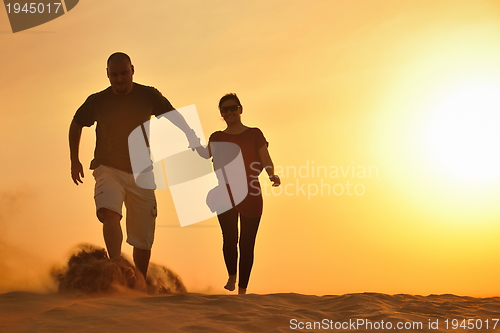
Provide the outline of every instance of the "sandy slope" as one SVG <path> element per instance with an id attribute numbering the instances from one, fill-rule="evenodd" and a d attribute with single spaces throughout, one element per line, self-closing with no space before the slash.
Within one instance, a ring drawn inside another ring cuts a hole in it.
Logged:
<path id="1" fill-rule="evenodd" d="M 197 332 L 291 332 L 295 331 L 312 332 L 480 332 L 500 332 L 500 297 L 488 298 L 461 297 L 453 295 L 437 295 L 423 296 L 370 293 L 323 296 L 294 294 L 242 295 L 214 295 L 187 293 L 182 281 L 174 272 L 163 266 L 151 264 L 146 282 L 135 270 L 131 262 L 123 258 L 110 261 L 104 249 L 90 245 L 81 245 L 70 257 L 65 265 L 52 269 L 51 275 L 58 286 L 58 292 L 37 293 L 16 291 L 0 294 L 0 332 Z"/>
<path id="2" fill-rule="evenodd" d="M 0 295 L 0 332 L 261 332 L 324 331 L 341 332 L 345 329 L 335 329 L 335 323 L 346 325 L 361 319 L 372 321 L 372 329 L 365 323 L 350 330 L 357 332 L 413 331 L 420 332 L 493 332 L 494 318 L 500 319 L 500 298 L 477 298 L 446 295 L 415 296 L 411 295 L 389 295 L 373 293 L 351 294 L 336 296 L 318 296 L 295 294 L 243 295 L 219 295 L 185 294 L 149 296 L 134 294 L 89 298 L 75 298 L 54 294 L 38 294 L 23 292 L 11 292 Z M 451 329 L 453 318 L 473 318 L 475 325 L 483 324 L 482 330 L 463 328 Z M 412 329 L 396 329 L 397 322 L 422 322 L 423 326 Z M 311 326 L 309 330 L 291 329 L 313 324 L 314 321 L 323 322 L 323 329 Z M 428 328 L 429 320 L 439 323 L 439 330 Z M 445 319 L 449 319 L 449 330 L 445 329 Z M 387 329 L 388 321 L 394 325 L 391 330 Z M 500 322 L 494 330 L 500 331 Z"/>

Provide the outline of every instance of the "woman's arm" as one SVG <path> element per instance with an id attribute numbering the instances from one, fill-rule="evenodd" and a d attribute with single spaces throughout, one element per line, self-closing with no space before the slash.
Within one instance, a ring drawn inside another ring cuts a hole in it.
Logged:
<path id="1" fill-rule="evenodd" d="M 278 176 L 274 174 L 274 166 L 268 150 L 267 145 L 263 145 L 258 151 L 263 167 L 266 171 L 269 176 L 269 179 L 273 182 L 273 186 L 279 186 L 281 182 Z"/>
<path id="2" fill-rule="evenodd" d="M 207 159 L 208 159 L 212 156 L 210 148 L 210 145 L 207 145 L 207 147 L 199 146 L 195 148 L 199 155 L 204 158 Z"/>

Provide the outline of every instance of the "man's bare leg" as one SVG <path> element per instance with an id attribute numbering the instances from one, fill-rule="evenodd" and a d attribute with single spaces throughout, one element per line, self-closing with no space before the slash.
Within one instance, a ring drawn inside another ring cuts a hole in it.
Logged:
<path id="1" fill-rule="evenodd" d="M 246 294 L 247 289 L 245 288 L 243 288 L 239 287 L 238 289 L 238 293 L 239 295 Z"/>
<path id="2" fill-rule="evenodd" d="M 145 250 L 134 247 L 133 252 L 133 257 L 136 268 L 143 274 L 145 280 L 146 278 L 151 254 L 151 250 Z"/>
<path id="3" fill-rule="evenodd" d="M 121 247 L 123 240 L 123 235 L 120 223 L 121 216 L 117 213 L 105 208 L 101 208 L 102 212 L 101 212 L 103 220 L 103 232 L 108 254 L 111 259 L 117 259 L 121 257 Z M 144 250 L 134 247 L 133 253 L 133 257 L 136 268 L 143 274 L 144 278 L 146 278 L 151 252 L 151 250 Z"/>
<path id="4" fill-rule="evenodd" d="M 123 239 L 122 228 L 121 230 L 120 222 L 121 216 L 117 213 L 105 208 L 101 208 L 101 212 L 103 221 L 103 233 L 109 257 L 112 259 L 116 259 L 121 257 L 121 247 Z"/>

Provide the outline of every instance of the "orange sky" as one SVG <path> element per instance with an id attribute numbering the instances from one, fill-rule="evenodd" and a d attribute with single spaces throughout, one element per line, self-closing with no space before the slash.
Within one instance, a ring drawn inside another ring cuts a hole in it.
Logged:
<path id="1" fill-rule="evenodd" d="M 136 67 L 135 82 L 155 86 L 177 107 L 196 104 L 206 136 L 224 127 L 217 110 L 218 99 L 227 92 L 237 92 L 244 106 L 243 122 L 261 128 L 270 144 L 270 151 L 276 166 L 281 166 L 283 187 L 265 196 L 265 209 L 256 244 L 256 260 L 248 291 L 258 293 L 291 292 L 314 294 L 337 294 L 365 291 L 414 294 L 449 293 L 476 296 L 500 295 L 500 270 L 495 266 L 500 256 L 500 172 L 477 178 L 487 167 L 477 155 L 462 158 L 475 161 L 472 174 L 457 176 L 452 169 L 461 166 L 450 155 L 447 164 L 431 152 L 452 125 L 445 123 L 437 135 L 430 132 L 433 116 L 442 112 L 448 95 L 463 105 L 461 97 L 476 86 L 496 87 L 500 80 L 500 4 L 496 1 L 266 1 L 238 2 L 221 0 L 208 2 L 108 1 L 84 0 L 65 16 L 32 29 L 12 35 L 5 11 L 0 10 L 0 95 L 3 129 L 0 133 L 2 187 L 0 192 L 4 207 L 0 216 L 0 241 L 9 244 L 11 249 L 47 264 L 61 260 L 75 244 L 87 242 L 103 245 L 100 226 L 94 216 L 92 172 L 87 171 L 84 186 L 75 187 L 70 178 L 67 133 L 72 116 L 88 95 L 108 87 L 104 62 L 113 51 L 127 51 Z M 226 275 L 221 252 L 221 234 L 215 219 L 180 229 L 168 191 L 158 191 L 159 217 L 152 260 L 176 270 L 190 290 L 222 293 Z M 466 110 L 465 118 L 479 122 L 480 131 L 496 119 L 473 117 L 497 102 L 486 97 L 486 102 Z M 94 128 L 84 130 L 81 159 L 87 167 L 92 159 Z M 499 142 L 489 142 L 486 154 L 498 155 Z M 320 168 L 329 170 L 327 175 L 311 175 Z M 453 120 L 455 109 L 443 119 Z"/>

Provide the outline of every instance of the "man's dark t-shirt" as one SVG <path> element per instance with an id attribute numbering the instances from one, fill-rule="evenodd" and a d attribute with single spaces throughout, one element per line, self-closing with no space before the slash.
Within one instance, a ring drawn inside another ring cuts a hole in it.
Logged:
<path id="1" fill-rule="evenodd" d="M 151 119 L 151 115 L 158 116 L 174 109 L 170 102 L 155 88 L 134 83 L 132 91 L 125 95 L 118 95 L 113 92 L 111 87 L 97 93 L 90 95 L 77 111 L 73 120 L 80 126 L 91 126 L 97 121 L 96 134 L 96 146 L 93 159 L 90 165 L 90 169 L 95 169 L 101 164 L 132 173 L 128 147 L 128 135 L 138 126 Z"/>

